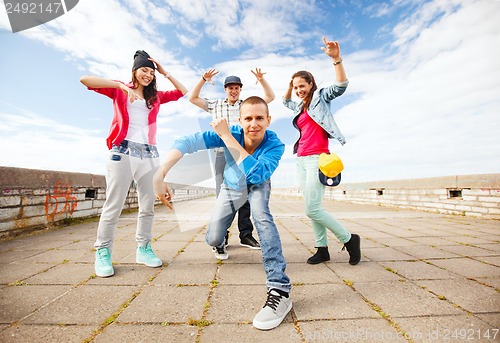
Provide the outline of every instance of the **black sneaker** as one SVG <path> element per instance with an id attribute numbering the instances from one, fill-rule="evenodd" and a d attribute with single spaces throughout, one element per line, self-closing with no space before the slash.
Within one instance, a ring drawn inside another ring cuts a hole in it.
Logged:
<path id="1" fill-rule="evenodd" d="M 292 302 L 289 294 L 284 293 L 279 291 L 275 289 L 271 289 L 268 293 L 267 299 L 265 304 L 258 314 L 255 317 L 253 321 L 253 326 L 261 330 L 269 330 L 274 328 L 278 326 L 283 321 L 286 316 L 290 311 L 292 307 Z"/>
<path id="2" fill-rule="evenodd" d="M 252 235 L 248 235 L 248 236 L 241 238 L 240 243 L 241 246 L 247 247 L 251 249 L 259 250 L 261 249 L 260 245 L 255 239 Z"/>

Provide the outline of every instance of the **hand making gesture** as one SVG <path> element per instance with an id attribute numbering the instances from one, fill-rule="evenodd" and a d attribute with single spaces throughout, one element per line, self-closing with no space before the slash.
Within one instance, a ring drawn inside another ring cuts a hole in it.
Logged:
<path id="1" fill-rule="evenodd" d="M 256 68 L 255 71 L 251 70 L 251 71 L 254 75 L 256 78 L 256 84 L 260 81 L 261 81 L 264 76 L 265 73 L 266 75 L 266 73 L 261 71 L 261 68 Z"/>
<path id="2" fill-rule="evenodd" d="M 222 138 L 225 135 L 230 134 L 229 127 L 226 119 L 224 118 L 220 118 L 216 119 L 210 123 L 210 126 L 212 126 L 214 130 L 218 135 L 218 136 Z"/>
<path id="3" fill-rule="evenodd" d="M 202 75 L 203 79 L 208 82 L 210 82 L 213 86 L 214 84 L 212 77 L 219 73 L 219 72 L 214 69 L 210 69 Z"/>
<path id="4" fill-rule="evenodd" d="M 155 173 L 155 177 L 153 180 L 154 186 L 154 190 L 156 197 L 157 200 L 159 200 L 168 207 L 172 210 L 173 208 L 172 204 L 170 201 L 174 196 L 174 195 L 171 189 L 167 183 L 163 181 L 163 178 L 157 178 Z"/>
<path id="5" fill-rule="evenodd" d="M 338 41 L 327 41 L 325 37 L 322 37 L 325 47 L 321 47 L 322 51 L 333 59 L 335 60 L 340 59 L 340 47 Z"/>

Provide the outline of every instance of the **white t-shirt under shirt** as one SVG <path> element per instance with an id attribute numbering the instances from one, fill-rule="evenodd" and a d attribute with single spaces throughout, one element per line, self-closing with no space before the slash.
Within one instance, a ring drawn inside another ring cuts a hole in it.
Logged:
<path id="1" fill-rule="evenodd" d="M 128 102 L 127 105 L 127 109 L 129 116 L 129 125 L 126 137 L 125 139 L 131 141 L 144 144 L 148 144 L 148 134 L 149 130 L 148 123 L 148 116 L 150 111 L 151 110 L 147 108 L 145 100 L 136 100 L 132 103 Z"/>

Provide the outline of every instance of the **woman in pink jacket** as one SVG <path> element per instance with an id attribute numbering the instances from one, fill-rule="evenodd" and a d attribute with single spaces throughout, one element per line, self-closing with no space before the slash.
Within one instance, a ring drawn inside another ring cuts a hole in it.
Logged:
<path id="1" fill-rule="evenodd" d="M 136 262 L 152 267 L 162 266 L 162 261 L 156 256 L 151 247 L 155 197 L 152 178 L 159 165 L 159 157 L 156 145 L 156 120 L 161 104 L 177 100 L 187 93 L 187 89 L 155 60 L 144 51 L 139 50 L 135 53 L 132 71 L 132 81 L 126 84 L 120 81 L 110 80 L 94 76 L 83 76 L 79 81 L 90 89 L 112 99 L 114 114 L 107 142 L 110 154 L 107 164 L 106 183 L 106 200 L 103 207 L 98 228 L 97 239 L 94 245 L 96 249 L 95 266 L 96 276 L 106 277 L 114 275 L 111 257 L 115 229 L 132 181 L 137 184 L 139 207 L 136 235 L 137 246 L 136 255 Z M 156 91 L 156 71 L 168 79 L 176 89 L 168 91 Z"/>

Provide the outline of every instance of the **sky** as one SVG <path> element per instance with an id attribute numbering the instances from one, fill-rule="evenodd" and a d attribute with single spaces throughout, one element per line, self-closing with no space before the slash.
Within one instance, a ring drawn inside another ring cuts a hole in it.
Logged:
<path id="1" fill-rule="evenodd" d="M 401 0 L 379 1 L 355 0 L 204 0 L 82 0 L 69 12 L 47 23 L 13 34 L 5 9 L 4 0 L 0 1 L 0 128 L 0 166 L 105 174 L 108 151 L 105 143 L 112 117 L 112 100 L 88 90 L 78 81 L 81 76 L 90 74 L 130 82 L 134 51 L 144 49 L 190 90 L 205 71 L 213 67 L 220 72 L 214 79 L 215 85 L 205 84 L 200 95 L 207 98 L 224 98 L 223 81 L 227 75 L 239 75 L 244 83 L 241 98 L 264 94 L 250 70 L 261 67 L 277 97 L 270 105 L 271 126 L 286 146 L 286 151 L 272 179 L 273 187 L 297 187 L 296 158 L 291 151 L 298 134 L 291 124 L 293 113 L 281 103 L 293 72 L 306 69 L 314 75 L 320 88 L 334 83 L 335 74 L 330 58 L 322 52 L 322 37 L 339 42 L 349 85 L 345 93 L 331 103 L 335 119 L 347 142 L 344 146 L 330 139 L 330 149 L 343 159 L 342 182 L 364 182 L 500 172 L 500 0 Z M 186 95 L 178 101 L 165 104 L 160 109 L 157 142 L 163 157 L 177 137 L 210 129 L 210 116 L 189 102 Z M 208 156 L 204 153 L 187 157 L 167 181 L 212 186 Z M 157 83 L 160 90 L 173 89 L 172 83 L 160 76 Z"/>

